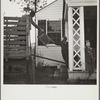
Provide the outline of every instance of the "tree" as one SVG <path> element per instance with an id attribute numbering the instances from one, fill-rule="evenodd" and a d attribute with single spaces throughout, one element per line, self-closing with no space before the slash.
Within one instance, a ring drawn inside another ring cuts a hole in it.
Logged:
<path id="1" fill-rule="evenodd" d="M 27 12 L 25 13 L 30 13 L 32 11 L 36 12 L 37 11 L 46 5 L 47 5 L 47 0 L 8 0 L 13 3 L 20 4 L 22 9 L 23 9 L 23 11 Z M 41 6 L 41 4 L 42 4 L 42 5 Z"/>

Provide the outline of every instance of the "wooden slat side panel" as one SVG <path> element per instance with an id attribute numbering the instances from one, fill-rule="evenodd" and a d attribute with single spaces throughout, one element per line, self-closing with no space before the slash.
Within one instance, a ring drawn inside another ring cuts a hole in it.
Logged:
<path id="1" fill-rule="evenodd" d="M 30 22 L 30 18 L 27 16 L 23 17 L 4 17 L 4 55 L 6 58 L 19 57 L 17 58 L 21 57 L 25 57 L 25 58 L 29 56 L 29 53 L 28 56 L 26 52 L 29 52 L 29 47 L 28 42 L 30 41 L 28 41 L 30 30 L 30 26 L 31 26 Z"/>

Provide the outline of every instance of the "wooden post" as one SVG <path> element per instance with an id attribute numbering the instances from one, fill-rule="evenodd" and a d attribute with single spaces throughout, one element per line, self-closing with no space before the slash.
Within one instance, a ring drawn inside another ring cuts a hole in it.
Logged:
<path id="1" fill-rule="evenodd" d="M 8 61 L 9 49 L 9 42 L 10 38 L 9 40 L 10 36 L 8 32 L 6 36 L 7 38 L 6 39 L 7 43 L 6 46 L 7 48 L 5 56 L 5 60 Z M 8 22 L 8 19 L 6 19 L 6 22 Z M 8 27 L 8 24 L 5 25 Z M 8 30 L 9 30 L 9 29 L 8 28 Z"/>
<path id="2" fill-rule="evenodd" d="M 29 43 L 30 45 L 29 41 L 30 37 L 29 39 L 30 27 L 30 17 L 28 16 L 26 16 L 26 59 L 29 59 L 30 52 Z"/>
<path id="3" fill-rule="evenodd" d="M 28 61 L 27 66 L 27 83 L 30 84 L 34 84 L 35 82 L 35 64 L 31 56 L 30 56 L 28 60 L 26 61 Z"/>

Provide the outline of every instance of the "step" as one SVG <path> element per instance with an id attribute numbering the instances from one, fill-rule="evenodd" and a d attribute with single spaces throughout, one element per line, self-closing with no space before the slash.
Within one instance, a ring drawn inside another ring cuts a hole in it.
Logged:
<path id="1" fill-rule="evenodd" d="M 89 75 L 90 74 L 86 71 L 69 71 L 69 79 L 87 79 Z M 97 78 L 97 74 L 95 70 L 91 75 L 90 79 L 96 79 Z"/>

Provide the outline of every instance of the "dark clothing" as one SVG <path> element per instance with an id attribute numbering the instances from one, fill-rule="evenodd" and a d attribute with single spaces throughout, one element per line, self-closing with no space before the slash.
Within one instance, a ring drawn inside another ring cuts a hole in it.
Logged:
<path id="1" fill-rule="evenodd" d="M 91 48 L 87 48 L 85 49 L 86 59 L 86 69 L 89 73 L 91 75 L 94 71 L 96 65 L 94 64 L 96 64 L 95 61 L 96 63 L 95 59 L 96 61 L 95 54 L 95 50 Z"/>
<path id="2" fill-rule="evenodd" d="M 68 43 L 69 42 L 61 41 L 61 48 L 62 56 L 65 62 L 66 62 L 66 66 L 68 67 Z"/>

